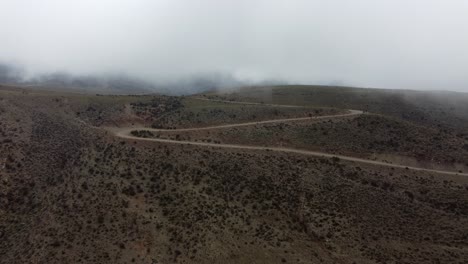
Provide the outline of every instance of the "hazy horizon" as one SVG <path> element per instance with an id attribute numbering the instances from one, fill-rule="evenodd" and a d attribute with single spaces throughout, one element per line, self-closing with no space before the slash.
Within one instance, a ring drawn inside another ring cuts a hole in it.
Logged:
<path id="1" fill-rule="evenodd" d="M 175 82 L 201 76 L 205 76 L 232 83 L 260 83 L 264 82 L 300 84 L 324 84 L 363 87 L 426 90 L 446 90 L 468 92 L 468 78 L 466 74 L 468 37 L 463 33 L 468 31 L 468 2 L 456 1 L 415 0 L 375 1 L 368 0 L 346 1 L 217 1 L 211 0 L 189 1 L 111 0 L 96 1 L 79 0 L 2 0 L 0 4 L 0 63 L 23 66 L 28 76 L 63 72 L 75 75 L 123 75 L 141 79 L 153 83 Z"/>

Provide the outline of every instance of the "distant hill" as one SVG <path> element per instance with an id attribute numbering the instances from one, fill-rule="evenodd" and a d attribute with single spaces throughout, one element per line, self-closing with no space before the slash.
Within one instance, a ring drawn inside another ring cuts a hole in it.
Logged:
<path id="1" fill-rule="evenodd" d="M 441 91 L 419 91 L 409 90 L 387 89 L 358 88 L 335 86 L 303 85 L 280 85 L 278 86 L 266 86 L 246 87 L 239 89 L 234 89 L 225 93 L 207 93 L 207 95 L 214 94 L 228 100 L 245 100 L 258 101 L 266 103 L 286 104 L 357 109 L 391 116 L 426 125 L 441 126 L 458 130 L 462 132 L 468 130 L 468 93 Z"/>
<path id="2" fill-rule="evenodd" d="M 0 63 L 0 83 L 18 83 L 22 81 L 22 77 L 23 73 L 21 69 L 17 67 L 11 65 L 3 64 Z"/>
<path id="3" fill-rule="evenodd" d="M 89 75 L 75 75 L 64 72 L 58 72 L 30 77 L 26 77 L 25 71 L 21 67 L 8 64 L 0 64 L 0 84 L 10 84 L 26 86 L 36 86 L 49 89 L 68 89 L 82 92 L 86 92 L 110 94 L 137 94 L 154 93 L 174 95 L 188 94 L 192 94 L 220 88 L 230 88 L 244 86 L 247 84 L 229 75 L 221 74 L 201 74 L 187 77 L 171 81 L 164 80 L 156 81 L 149 81 L 123 74 Z"/>

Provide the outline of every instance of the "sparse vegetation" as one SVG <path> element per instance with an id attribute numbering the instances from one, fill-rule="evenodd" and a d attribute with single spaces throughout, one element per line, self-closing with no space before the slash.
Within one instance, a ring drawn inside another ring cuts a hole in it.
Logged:
<path id="1" fill-rule="evenodd" d="M 36 262 L 41 263 L 249 263 L 253 262 L 278 263 L 464 263 L 468 256 L 465 231 L 468 224 L 468 181 L 466 177 L 437 175 L 432 173 L 359 164 L 336 159 L 314 158 L 302 155 L 238 149 L 232 150 L 118 139 L 104 129 L 93 127 L 101 125 L 138 123 L 152 125 L 133 110 L 127 114 L 119 110 L 134 102 L 140 107 L 139 101 L 152 103 L 153 96 L 85 96 L 35 91 L 32 95 L 0 90 L 0 108 L 8 111 L 0 113 L 0 165 L 6 165 L 0 171 L 0 263 Z M 367 116 L 335 123 L 320 123 L 292 128 L 315 137 L 333 139 L 338 135 L 368 130 L 366 137 L 371 141 L 390 131 L 410 131 L 417 128 L 392 118 L 377 116 Z M 177 125 L 184 127 L 215 124 L 235 112 L 232 122 L 251 120 L 253 114 L 259 119 L 290 115 L 299 113 L 233 109 L 211 119 L 188 119 Z M 399 145 L 419 146 L 429 141 L 412 142 L 420 135 L 440 137 L 439 143 L 455 140 L 441 129 L 408 134 L 406 139 L 398 132 Z M 289 137 L 290 125 L 276 125 L 258 128 L 264 138 Z M 154 114 L 182 116 L 191 111 L 190 106 L 182 100 L 184 106 Z M 198 135 L 179 132 L 171 137 L 180 140 L 196 140 Z M 136 129 L 131 133 L 143 137 L 158 136 L 155 132 Z M 212 130 L 202 139 L 214 142 L 220 140 Z M 392 144 L 379 144 L 373 148 L 393 149 Z M 245 140 L 243 132 L 237 131 L 238 138 Z M 91 106 L 95 109 L 86 114 L 82 112 Z M 167 121 L 164 126 L 177 126 Z M 142 111 L 149 117 L 151 111 Z M 328 136 L 322 133 L 327 128 Z"/>

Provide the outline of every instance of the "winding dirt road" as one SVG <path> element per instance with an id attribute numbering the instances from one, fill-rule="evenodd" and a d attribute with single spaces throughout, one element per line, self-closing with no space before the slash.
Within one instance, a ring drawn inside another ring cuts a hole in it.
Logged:
<path id="1" fill-rule="evenodd" d="M 133 130 L 144 130 L 158 132 L 184 132 L 193 131 L 208 130 L 229 128 L 247 126 L 267 124 L 278 123 L 291 122 L 296 121 L 315 120 L 335 118 L 346 117 L 362 114 L 364 112 L 357 110 L 349 110 L 349 112 L 344 114 L 331 115 L 317 116 L 309 117 L 291 118 L 277 119 L 262 121 L 248 122 L 242 123 L 212 126 L 193 128 L 169 129 L 159 129 L 144 127 L 138 127 L 124 128 L 120 131 L 123 131 L 129 133 Z"/>
<path id="2" fill-rule="evenodd" d="M 129 127 L 119 128 L 115 127 L 107 129 L 114 133 L 117 137 L 134 140 L 158 142 L 163 143 L 189 145 L 209 147 L 252 150 L 283 152 L 293 153 L 328 158 L 338 158 L 342 160 L 375 165 L 418 171 L 423 171 L 449 175 L 457 175 L 468 176 L 468 173 L 461 173 L 457 172 L 423 168 L 403 165 L 359 158 L 322 152 L 280 147 L 270 147 L 247 145 L 213 143 L 173 140 L 169 139 L 147 138 L 138 137 L 131 135 L 131 131 L 138 130 L 143 130 L 157 132 L 176 132 L 220 129 L 245 126 L 290 122 L 308 120 L 315 120 L 347 117 L 360 115 L 364 113 L 359 110 L 348 110 L 348 113 L 342 114 L 322 116 L 267 120 L 265 121 L 250 122 L 197 128 L 171 129 L 159 129 L 144 127 Z M 198 98 L 196 99 L 228 103 L 243 104 L 265 105 L 283 107 L 300 107 L 298 106 L 251 103 L 231 101 L 213 100 L 202 98 Z"/>

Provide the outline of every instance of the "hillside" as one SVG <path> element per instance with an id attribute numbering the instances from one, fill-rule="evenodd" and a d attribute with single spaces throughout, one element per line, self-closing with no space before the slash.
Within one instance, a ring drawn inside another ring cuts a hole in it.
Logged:
<path id="1" fill-rule="evenodd" d="M 213 142 L 252 145 L 284 147 L 291 147 L 296 149 L 313 150 L 320 150 L 328 153 L 345 154 L 352 156 L 391 161 L 411 165 L 419 164 L 424 167 L 443 167 L 468 171 L 468 143 L 465 138 L 456 136 L 445 131 L 433 128 L 429 128 L 398 119 L 372 114 L 365 114 L 358 117 L 343 118 L 334 120 L 330 119 L 270 124 L 195 131 L 168 131 L 162 132 L 154 131 L 152 136 L 158 138 Z"/>
<path id="2" fill-rule="evenodd" d="M 265 103 L 288 104 L 311 106 L 333 107 L 349 109 L 357 109 L 387 115 L 425 125 L 434 126 L 461 131 L 465 136 L 468 128 L 468 93 L 434 91 L 432 92 L 422 91 L 377 89 L 323 86 L 290 85 L 290 86 L 247 87 L 240 89 L 235 89 L 230 92 L 219 92 L 206 93 L 207 96 L 219 97 L 230 100 L 239 100 L 260 101 Z"/>
<path id="3" fill-rule="evenodd" d="M 465 135 L 460 135 L 459 108 L 447 113 L 449 123 L 415 120 L 380 110 L 342 118 L 312 119 L 343 114 L 349 109 L 364 109 L 344 102 L 334 105 L 304 98 L 299 107 L 281 107 L 272 105 L 236 104 L 200 100 L 196 97 L 91 95 L 12 88 L 0 88 L 0 177 L 0 263 L 338 263 L 465 263 L 468 259 L 466 228 L 468 224 L 468 177 L 454 174 L 449 175 L 282 152 L 185 145 L 118 138 L 111 129 L 144 127 L 169 129 L 159 137 L 175 137 L 179 134 L 178 140 L 215 140 L 231 143 L 258 145 L 282 144 L 291 147 L 344 153 L 367 158 L 373 153 L 419 158 L 419 152 L 449 165 L 466 161 Z M 296 117 L 307 118 L 311 120 L 178 133 L 177 128 L 197 128 Z M 290 100 L 273 99 L 270 103 L 293 104 Z M 209 95 L 218 98 L 229 98 L 233 95 Z"/>

